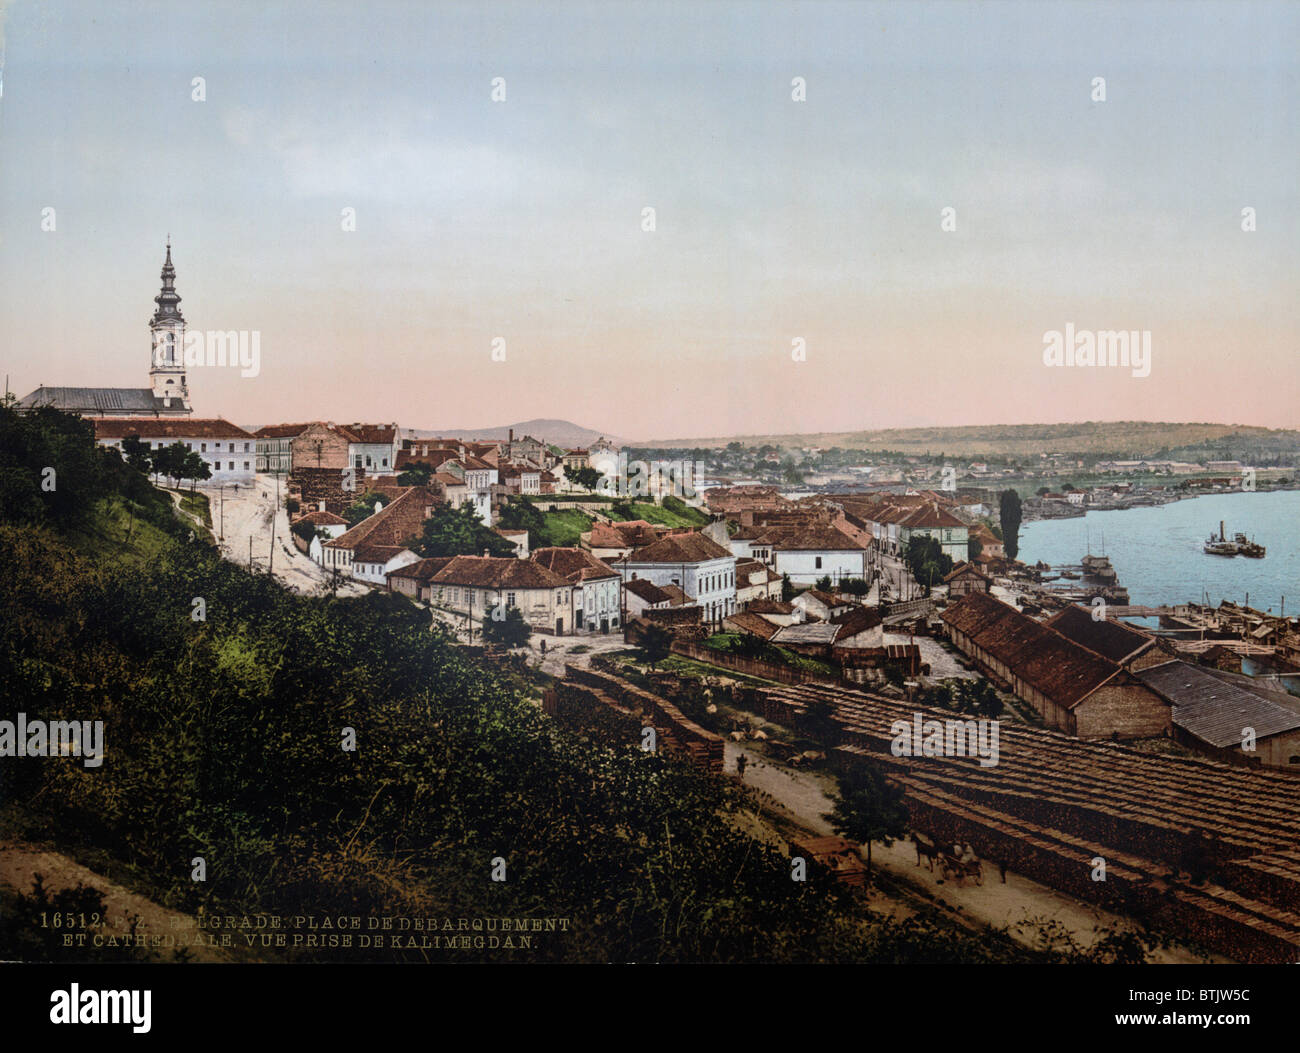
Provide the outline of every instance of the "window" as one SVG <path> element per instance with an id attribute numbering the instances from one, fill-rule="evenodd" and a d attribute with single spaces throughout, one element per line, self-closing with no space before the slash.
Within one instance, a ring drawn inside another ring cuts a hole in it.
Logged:
<path id="1" fill-rule="evenodd" d="M 232 471 L 235 469 L 235 461 L 228 461 L 228 469 Z M 219 469 L 219 460 L 217 463 Z"/>
<path id="2" fill-rule="evenodd" d="M 508 592 L 506 595 L 506 600 L 507 606 L 512 607 L 516 605 L 516 593 L 512 592 Z"/>
<path id="3" fill-rule="evenodd" d="M 235 452 L 235 446 L 233 442 L 228 443 L 228 452 Z"/>
<path id="4" fill-rule="evenodd" d="M 243 452 L 250 452 L 250 444 L 246 442 L 243 447 Z"/>
<path id="5" fill-rule="evenodd" d="M 815 557 L 815 569 L 822 569 L 822 557 L 818 556 L 819 557 Z"/>
<path id="6" fill-rule="evenodd" d="M 200 446 L 200 452 L 206 452 L 206 443 L 201 443 Z M 187 447 L 188 449 L 188 445 L 187 443 Z"/>
<path id="7" fill-rule="evenodd" d="M 247 461 L 243 462 L 243 468 L 245 471 L 249 470 L 249 463 L 250 462 Z"/>

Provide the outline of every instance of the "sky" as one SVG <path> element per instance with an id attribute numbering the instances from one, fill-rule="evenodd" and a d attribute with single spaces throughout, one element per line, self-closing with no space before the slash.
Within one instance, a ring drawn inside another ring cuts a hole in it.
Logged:
<path id="1" fill-rule="evenodd" d="M 189 329 L 258 333 L 259 371 L 198 365 L 188 372 L 195 412 L 251 425 L 308 419 L 385 421 L 446 431 L 557 417 L 633 440 L 971 424 L 1152 420 L 1300 426 L 1300 3 L 988 3 L 361 3 L 10 2 L 4 6 L 0 111 L 0 366 L 19 397 L 40 385 L 146 386 L 152 309 L 168 234 Z M 1046 333 L 1149 332 L 1151 369 L 1045 364 Z"/>

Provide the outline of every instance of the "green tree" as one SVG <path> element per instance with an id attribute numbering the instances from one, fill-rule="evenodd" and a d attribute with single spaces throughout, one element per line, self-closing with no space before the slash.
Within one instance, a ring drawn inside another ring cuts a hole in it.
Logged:
<path id="1" fill-rule="evenodd" d="M 417 543 L 419 554 L 425 557 L 438 557 L 462 555 L 488 555 L 502 557 L 515 556 L 515 549 L 512 543 L 483 524 L 470 503 L 454 508 L 445 504 L 434 507 L 433 515 L 424 522 L 422 535 Z"/>
<path id="2" fill-rule="evenodd" d="M 406 466 L 405 470 L 398 475 L 398 484 L 405 486 L 425 486 L 436 471 L 431 464 L 424 462 L 412 462 Z"/>
<path id="3" fill-rule="evenodd" d="M 357 525 L 374 514 L 375 506 L 384 500 L 384 494 L 368 490 L 343 512 L 343 517 L 349 522 L 349 528 Z"/>
<path id="4" fill-rule="evenodd" d="M 1016 559 L 1018 552 L 1018 536 L 1022 518 L 1022 507 L 1018 493 L 1013 489 L 1007 489 L 1000 494 L 1000 529 L 1006 555 L 1009 559 Z"/>
<path id="5" fill-rule="evenodd" d="M 975 536 L 968 537 L 967 556 L 968 562 L 974 563 L 982 553 L 983 549 L 983 543 Z"/>
<path id="6" fill-rule="evenodd" d="M 781 597 L 783 602 L 790 602 L 793 598 L 795 594 L 795 589 L 788 573 L 782 574 L 781 585 Z"/>
<path id="7" fill-rule="evenodd" d="M 887 847 L 907 833 L 908 817 L 902 788 L 890 782 L 880 770 L 870 763 L 856 763 L 840 776 L 838 793 L 832 795 L 833 809 L 826 815 L 836 833 L 866 846 L 868 867 L 871 865 L 871 844 L 878 839 Z"/>
<path id="8" fill-rule="evenodd" d="M 210 467 L 200 454 L 191 450 L 187 452 L 180 465 L 180 478 L 191 480 L 191 491 L 197 481 L 203 481 L 211 478 L 212 474 Z"/>
<path id="9" fill-rule="evenodd" d="M 645 627 L 641 634 L 640 647 L 652 669 L 661 661 L 669 655 L 674 637 L 669 631 L 662 626 L 651 623 Z"/>
<path id="10" fill-rule="evenodd" d="M 187 450 L 183 442 L 177 441 L 170 445 L 154 452 L 152 459 L 152 464 L 154 471 L 172 481 L 174 485 L 185 476 L 186 462 L 187 456 L 193 451 Z"/>
<path id="11" fill-rule="evenodd" d="M 150 447 L 148 443 L 142 441 L 138 435 L 129 435 L 123 438 L 121 445 L 122 452 L 127 463 L 138 471 L 148 475 L 152 469 L 152 460 Z"/>
<path id="12" fill-rule="evenodd" d="M 513 648 L 526 646 L 533 631 L 519 609 L 513 606 L 507 608 L 495 607 L 483 619 L 482 637 L 485 642 L 508 648 Z"/>

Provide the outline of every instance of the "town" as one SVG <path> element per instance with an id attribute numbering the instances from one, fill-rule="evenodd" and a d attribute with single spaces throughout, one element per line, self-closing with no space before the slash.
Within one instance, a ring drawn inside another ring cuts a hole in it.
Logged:
<path id="1" fill-rule="evenodd" d="M 786 818 L 790 854 L 810 857 L 851 887 L 864 886 L 873 848 L 830 828 L 809 797 L 831 804 L 826 781 L 880 770 L 901 795 L 907 818 L 880 832 L 881 849 L 907 834 L 930 867 L 912 880 L 960 904 L 968 877 L 983 890 L 983 858 L 1028 899 L 1057 890 L 1121 917 L 1140 915 L 1227 960 L 1286 962 L 1300 957 L 1300 618 L 1234 603 L 1133 607 L 1107 558 L 1083 553 L 1078 566 L 1027 565 L 1016 558 L 1020 522 L 1172 502 L 1197 494 L 1294 487 L 1291 461 L 1084 458 L 1051 452 L 953 464 L 946 457 L 813 446 L 639 447 L 602 435 L 579 446 L 508 428 L 495 438 L 436 435 L 393 421 L 300 420 L 241 427 L 225 417 L 196 417 L 183 360 L 152 355 L 147 389 L 40 387 L 16 403 L 21 412 L 47 407 L 91 420 L 96 441 L 165 489 L 195 533 L 208 536 L 226 558 L 306 595 L 402 597 L 471 654 L 548 678 L 538 703 L 550 717 L 579 731 L 611 726 L 719 777 L 733 777 L 776 798 Z M 954 718 L 994 719 L 992 751 L 891 748 L 896 730 Z M 168 242 L 150 346 L 183 346 L 186 328 Z"/>

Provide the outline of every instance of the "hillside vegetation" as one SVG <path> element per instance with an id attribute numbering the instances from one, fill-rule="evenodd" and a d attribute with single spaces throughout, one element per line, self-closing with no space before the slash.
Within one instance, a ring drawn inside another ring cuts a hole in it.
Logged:
<path id="1" fill-rule="evenodd" d="M 432 951 L 434 960 L 627 961 L 985 961 L 1032 957 L 1003 938 L 917 917 L 900 922 L 879 918 L 819 877 L 792 883 L 787 859 L 741 831 L 748 803 L 729 783 L 627 743 L 592 741 L 557 728 L 538 708 L 529 676 L 482 664 L 429 626 L 428 615 L 399 597 L 375 593 L 356 600 L 298 596 L 219 557 L 174 516 L 170 501 L 109 451 L 94 448 L 85 422 L 53 413 L 19 419 L 7 406 L 0 409 L 0 685 L 9 718 L 104 720 L 106 760 L 90 769 L 71 758 L 10 760 L 0 767 L 0 826 L 10 835 L 52 842 L 59 850 L 129 871 L 142 893 L 184 912 L 491 918 L 570 918 L 569 932 L 540 935 L 531 950 Z M 375 951 L 289 950 L 262 953 L 321 959 L 429 960 L 431 951 L 388 947 Z M 51 464 L 59 472 L 56 492 L 28 484 Z M 190 880 L 193 858 L 206 860 L 207 880 Z M 505 860 L 505 881 L 490 879 L 495 860 Z M 341 749 L 348 728 L 355 731 L 357 750 Z"/>

